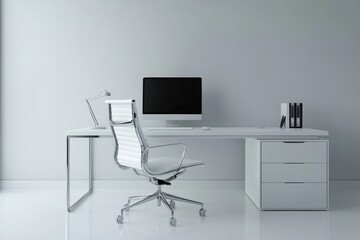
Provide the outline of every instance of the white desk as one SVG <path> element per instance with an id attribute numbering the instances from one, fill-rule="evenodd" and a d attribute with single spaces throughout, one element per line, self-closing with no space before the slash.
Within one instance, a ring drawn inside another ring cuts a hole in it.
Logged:
<path id="1" fill-rule="evenodd" d="M 326 137 L 330 134 L 326 131 L 306 128 L 300 129 L 284 129 L 273 127 L 269 128 L 253 127 L 214 127 L 209 130 L 203 130 L 200 128 L 195 128 L 192 130 L 149 130 L 145 127 L 143 127 L 143 131 L 145 136 L 154 137 L 182 137 L 180 136 L 189 137 L 207 137 L 214 138 L 212 137 L 227 138 L 236 138 L 240 139 L 249 138 L 274 138 L 278 137 L 301 138 L 311 138 Z M 84 128 L 80 129 L 71 130 L 66 132 L 66 136 L 73 137 L 113 137 L 111 130 L 109 128 L 105 129 L 99 129 Z"/>
<path id="2" fill-rule="evenodd" d="M 67 150 L 66 164 L 67 166 L 67 210 L 70 212 L 87 196 L 93 191 L 92 180 L 92 138 L 113 137 L 111 130 L 109 128 L 105 129 L 98 129 L 84 128 L 72 130 L 66 132 Z M 249 139 L 285 140 L 314 140 L 326 137 L 330 134 L 326 131 L 305 128 L 301 129 L 290 129 L 270 128 L 248 127 L 215 127 L 208 130 L 203 130 L 200 128 L 195 128 L 192 130 L 149 130 L 146 128 L 142 128 L 146 137 L 178 137 L 201 138 Z M 84 138 L 89 140 L 89 176 L 88 180 L 89 186 L 88 192 L 84 194 L 81 198 L 71 205 L 70 202 L 70 138 Z"/>

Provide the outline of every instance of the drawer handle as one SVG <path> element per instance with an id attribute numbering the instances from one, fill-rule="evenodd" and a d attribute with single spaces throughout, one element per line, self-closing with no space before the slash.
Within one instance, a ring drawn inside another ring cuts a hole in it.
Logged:
<path id="1" fill-rule="evenodd" d="M 283 141 L 283 143 L 305 143 L 305 141 Z"/>
<path id="2" fill-rule="evenodd" d="M 283 164 L 306 164 L 303 162 L 286 162 Z"/>
<path id="3" fill-rule="evenodd" d="M 306 182 L 283 182 L 286 184 L 303 184 Z"/>

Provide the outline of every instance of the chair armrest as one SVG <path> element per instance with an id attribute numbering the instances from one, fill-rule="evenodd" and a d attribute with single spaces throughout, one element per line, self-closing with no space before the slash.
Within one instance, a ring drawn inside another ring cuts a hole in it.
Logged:
<path id="1" fill-rule="evenodd" d="M 112 121 L 110 119 L 110 125 L 113 126 L 118 126 L 132 123 L 133 121 L 133 120 L 126 122 Z"/>
<path id="2" fill-rule="evenodd" d="M 151 146 L 147 147 L 144 151 L 144 155 L 145 154 L 150 150 L 156 148 L 168 147 L 177 146 L 182 146 L 183 148 L 182 156 L 181 156 L 177 170 L 178 171 L 179 171 L 183 162 L 186 152 L 186 148 L 185 144 L 181 143 L 172 143 L 174 144 L 169 144 L 159 145 Z"/>

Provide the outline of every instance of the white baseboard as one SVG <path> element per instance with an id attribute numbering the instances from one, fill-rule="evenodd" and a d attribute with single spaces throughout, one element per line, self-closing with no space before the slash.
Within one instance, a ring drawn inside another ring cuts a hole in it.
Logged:
<path id="1" fill-rule="evenodd" d="M 207 190 L 212 189 L 244 189 L 244 180 L 235 180 L 231 181 L 227 180 L 177 180 L 172 182 L 172 186 L 164 186 L 164 188 L 183 189 Z M 0 189 L 3 190 L 66 190 L 66 181 L 62 180 L 55 181 L 53 180 L 2 180 L 0 183 Z M 147 181 L 131 180 L 114 180 L 110 181 L 100 180 L 93 180 L 93 186 L 94 190 L 116 190 L 123 189 L 127 190 L 132 189 L 145 189 L 154 190 L 155 186 Z M 78 189 L 88 189 L 88 181 L 71 181 L 71 189 L 75 190 Z M 339 181 L 335 180 L 330 182 L 330 184 L 359 184 L 360 180 L 343 180 Z"/>
<path id="2" fill-rule="evenodd" d="M 4 180 L 0 182 L 0 189 L 5 190 L 66 190 L 66 181 L 58 180 L 59 181 L 41 180 Z M 199 189 L 197 190 L 206 189 L 235 189 L 244 188 L 244 181 L 229 181 L 201 180 L 193 181 L 187 180 L 183 181 L 177 180 L 178 181 L 173 181 L 171 186 L 164 186 L 164 188 L 170 187 L 177 189 Z M 96 192 L 96 190 L 127 189 L 150 189 L 152 190 L 157 187 L 147 181 L 131 180 L 117 180 L 113 181 L 95 180 L 93 183 L 93 187 Z M 88 189 L 88 181 L 71 181 L 71 189 Z"/>
<path id="3" fill-rule="evenodd" d="M 0 189 L 3 190 L 29 190 L 40 189 L 38 190 L 44 189 L 48 189 L 61 190 L 66 188 L 66 181 L 54 180 L 3 180 L 1 181 L 0 182 Z"/>

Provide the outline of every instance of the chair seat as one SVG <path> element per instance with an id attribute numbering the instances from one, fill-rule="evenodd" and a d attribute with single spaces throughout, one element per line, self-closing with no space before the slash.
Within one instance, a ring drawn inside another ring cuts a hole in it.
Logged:
<path id="1" fill-rule="evenodd" d="M 148 159 L 148 170 L 153 174 L 164 175 L 161 173 L 165 173 L 167 174 L 171 172 L 175 172 L 178 170 L 179 158 L 164 157 L 162 158 L 154 158 Z M 184 160 L 180 168 L 181 169 L 192 167 L 196 166 L 205 165 L 205 164 L 199 161 L 184 159 Z"/>

